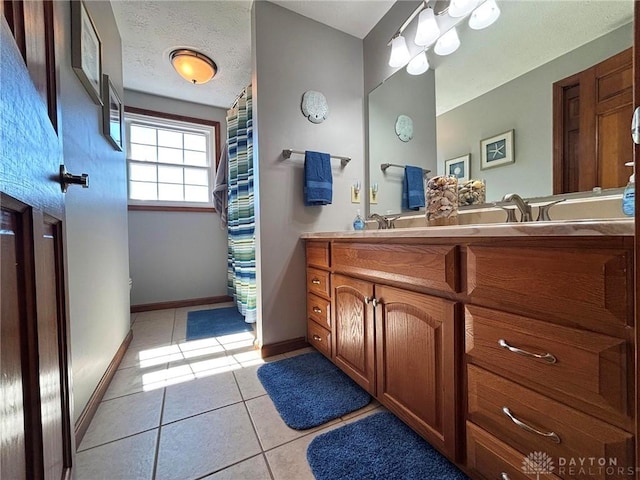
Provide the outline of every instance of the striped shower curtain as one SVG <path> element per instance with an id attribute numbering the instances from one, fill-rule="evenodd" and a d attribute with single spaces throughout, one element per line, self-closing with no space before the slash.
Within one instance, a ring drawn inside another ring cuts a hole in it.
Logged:
<path id="1" fill-rule="evenodd" d="M 253 154 L 253 130 L 251 85 L 245 89 L 236 106 L 227 111 L 227 133 L 229 153 L 228 198 L 228 263 L 227 282 L 229 295 L 233 296 L 240 312 L 244 315 L 246 323 L 254 323 L 256 319 L 256 279 L 255 246 L 254 185 Z"/>

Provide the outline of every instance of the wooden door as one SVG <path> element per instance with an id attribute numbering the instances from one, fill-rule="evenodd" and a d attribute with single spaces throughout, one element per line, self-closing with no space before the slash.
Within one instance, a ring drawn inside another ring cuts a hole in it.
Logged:
<path id="1" fill-rule="evenodd" d="M 0 15 L 0 144 L 0 219 L 0 264 L 2 288 L 1 305 L 0 421 L 1 449 L 0 477 L 10 479 L 58 479 L 70 477 L 72 450 L 68 348 L 63 262 L 64 201 L 59 182 L 59 167 L 62 162 L 61 143 L 56 133 L 55 123 L 50 117 L 50 82 L 43 84 L 34 79 L 33 71 L 41 71 L 30 60 L 39 61 L 40 56 L 30 57 L 28 45 L 25 59 L 5 19 Z M 27 33 L 35 29 L 26 28 Z"/>
<path id="2" fill-rule="evenodd" d="M 367 282 L 336 274 L 332 276 L 332 309 L 334 313 L 333 358 L 335 363 L 361 386 L 371 394 L 375 394 L 374 331 L 374 322 L 372 301 L 373 297 L 373 283 Z"/>
<path id="3" fill-rule="evenodd" d="M 632 170 L 623 164 L 632 161 L 633 150 L 630 134 L 630 121 L 633 111 L 632 93 L 633 81 L 632 49 L 628 49 L 584 71 L 562 80 L 554 84 L 554 194 L 591 190 L 595 187 L 612 188 L 625 186 Z"/>
<path id="4" fill-rule="evenodd" d="M 455 360 L 460 353 L 460 341 L 455 322 L 455 303 L 444 299 L 385 286 L 375 285 L 375 295 L 378 303 L 376 314 L 377 397 L 382 403 L 414 428 L 433 445 L 454 458 L 459 454 L 456 439 L 461 415 L 456 414 L 459 407 L 456 379 L 462 375 Z"/>

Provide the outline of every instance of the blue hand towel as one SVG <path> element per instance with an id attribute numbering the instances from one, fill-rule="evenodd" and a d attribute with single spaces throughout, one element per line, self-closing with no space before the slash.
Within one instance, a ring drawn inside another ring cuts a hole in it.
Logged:
<path id="1" fill-rule="evenodd" d="M 402 208 L 406 210 L 419 210 L 419 208 L 425 206 L 425 198 L 423 174 L 423 169 L 419 167 L 409 166 L 405 166 L 404 179 L 402 193 Z"/>
<path id="2" fill-rule="evenodd" d="M 304 174 L 304 200 L 306 206 L 325 205 L 332 203 L 332 174 L 329 154 L 310 151 L 305 151 Z"/>

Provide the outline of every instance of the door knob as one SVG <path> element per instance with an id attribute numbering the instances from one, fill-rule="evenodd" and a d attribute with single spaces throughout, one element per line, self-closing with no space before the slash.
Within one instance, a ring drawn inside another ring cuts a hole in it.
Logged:
<path id="1" fill-rule="evenodd" d="M 66 193 L 69 185 L 80 185 L 84 188 L 89 188 L 89 178 L 88 174 L 75 175 L 71 174 L 66 171 L 65 165 L 60 165 L 60 179 L 61 189 L 63 193 Z"/>

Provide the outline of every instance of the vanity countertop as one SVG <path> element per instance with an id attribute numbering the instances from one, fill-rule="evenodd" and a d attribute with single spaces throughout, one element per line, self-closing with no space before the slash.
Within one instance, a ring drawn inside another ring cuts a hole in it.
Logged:
<path id="1" fill-rule="evenodd" d="M 301 235 L 302 239 L 368 239 L 401 238 L 431 238 L 476 237 L 525 237 L 560 236 L 634 236 L 634 218 L 628 219 L 585 220 L 518 223 L 507 223 L 425 227 L 409 228 L 400 228 L 383 230 L 369 229 L 361 231 L 309 232 Z"/>

